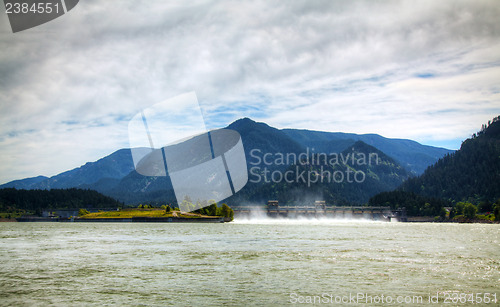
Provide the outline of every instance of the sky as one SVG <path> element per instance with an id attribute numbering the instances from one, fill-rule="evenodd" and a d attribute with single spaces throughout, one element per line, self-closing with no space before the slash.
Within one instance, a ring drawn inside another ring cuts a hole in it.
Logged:
<path id="1" fill-rule="evenodd" d="M 127 124 L 140 110 L 184 93 L 195 92 L 208 129 L 222 127 L 239 118 L 248 117 L 278 128 L 295 128 L 337 132 L 376 133 L 386 137 L 412 139 L 423 144 L 455 149 L 484 123 L 500 114 L 500 6 L 497 1 L 254 1 L 108 1 L 84 0 L 68 13 L 48 23 L 13 34 L 5 11 L 0 14 L 0 182 L 41 175 L 51 176 L 96 160 L 121 148 L 129 147 Z"/>

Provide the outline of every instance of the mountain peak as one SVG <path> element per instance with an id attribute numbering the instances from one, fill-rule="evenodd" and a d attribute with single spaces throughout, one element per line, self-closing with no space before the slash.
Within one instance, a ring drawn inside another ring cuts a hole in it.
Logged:
<path id="1" fill-rule="evenodd" d="M 245 117 L 243 118 L 241 118 L 233 122 L 232 124 L 245 123 L 255 123 L 257 122 L 251 119 L 252 118 Z"/>
<path id="2" fill-rule="evenodd" d="M 255 149 L 259 149 L 265 152 L 297 153 L 301 152 L 305 149 L 301 145 L 280 130 L 261 122 L 256 122 L 248 118 L 243 118 L 234 122 L 227 127 L 228 129 L 232 129 L 238 132 L 241 136 L 245 150 Z"/>
<path id="3" fill-rule="evenodd" d="M 363 154 L 368 157 L 370 157 L 375 154 L 379 162 L 389 163 L 392 165 L 400 165 L 397 161 L 375 147 L 368 144 L 362 141 L 357 141 L 342 152 L 343 155 L 347 155 L 351 153 Z"/>
<path id="4" fill-rule="evenodd" d="M 272 128 L 265 123 L 257 122 L 247 117 L 236 120 L 227 127 L 228 129 L 232 129 L 237 131 L 250 129 L 254 128 L 258 126 Z"/>
<path id="5" fill-rule="evenodd" d="M 364 142 L 360 140 L 354 142 L 351 146 L 347 147 L 343 152 L 344 153 L 353 152 L 364 153 L 364 154 L 377 153 L 375 154 L 386 156 L 386 154 L 377 148 Z M 388 155 L 387 158 L 389 158 Z"/>

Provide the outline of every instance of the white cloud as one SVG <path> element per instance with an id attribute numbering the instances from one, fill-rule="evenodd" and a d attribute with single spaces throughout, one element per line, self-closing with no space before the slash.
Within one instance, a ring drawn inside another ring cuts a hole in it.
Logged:
<path id="1" fill-rule="evenodd" d="M 224 125 L 237 118 L 248 116 L 276 126 L 365 133 L 377 133 L 389 137 L 410 138 L 433 144 L 446 144 L 467 137 L 484 122 L 500 113 L 499 80 L 500 48 L 498 16 L 500 8 L 495 1 L 389 1 L 385 2 L 309 1 L 216 1 L 123 1 L 116 3 L 90 0 L 81 2 L 67 15 L 36 28 L 12 34 L 5 14 L 0 15 L 0 154 L 5 162 L 0 168 L 0 182 L 37 174 L 51 175 L 81 165 L 127 145 L 127 121 L 141 109 L 184 92 L 196 91 L 210 127 Z M 37 159 L 29 159 L 31 152 L 36 152 Z"/>

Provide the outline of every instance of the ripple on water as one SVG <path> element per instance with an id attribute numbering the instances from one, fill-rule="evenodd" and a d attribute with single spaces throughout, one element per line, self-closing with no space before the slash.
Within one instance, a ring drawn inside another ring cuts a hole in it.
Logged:
<path id="1" fill-rule="evenodd" d="M 1 305 L 79 305 L 102 304 L 163 306 L 171 304 L 192 305 L 242 305 L 248 302 L 263 305 L 286 305 L 291 292 L 317 296 L 322 293 L 343 294 L 355 291 L 363 291 L 374 295 L 407 293 L 411 295 L 441 291 L 480 292 L 497 291 L 500 278 L 500 251 L 497 238 L 500 233 L 499 225 L 418 224 L 323 221 L 240 222 L 227 224 L 140 224 L 20 223 L 0 226 L 0 290 L 3 297 Z"/>

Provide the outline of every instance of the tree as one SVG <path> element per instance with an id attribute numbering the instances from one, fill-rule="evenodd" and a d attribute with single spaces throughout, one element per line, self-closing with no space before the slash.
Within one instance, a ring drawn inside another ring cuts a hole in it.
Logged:
<path id="1" fill-rule="evenodd" d="M 496 221 L 500 221 L 500 200 L 498 200 L 495 204 L 493 208 L 493 212 L 495 217 L 494 220 Z"/>
<path id="2" fill-rule="evenodd" d="M 441 220 L 444 220 L 446 218 L 447 210 L 443 207 L 441 207 L 440 213 L 439 217 L 440 215 Z"/>
<path id="3" fill-rule="evenodd" d="M 455 208 L 452 208 L 449 213 L 449 219 L 453 219 L 455 217 L 456 213 Z"/>
<path id="4" fill-rule="evenodd" d="M 493 211 L 493 205 L 490 201 L 486 200 L 479 203 L 478 208 L 478 212 L 484 212 L 484 213 Z"/>
<path id="5" fill-rule="evenodd" d="M 172 208 L 168 205 L 164 207 L 166 208 L 165 209 L 166 213 L 170 213 L 172 210 Z"/>
<path id="6" fill-rule="evenodd" d="M 193 210 L 194 208 L 194 204 L 192 202 L 190 197 L 186 195 L 184 198 L 184 200 L 182 201 L 180 206 L 184 208 L 186 212 L 189 212 Z"/>
<path id="7" fill-rule="evenodd" d="M 88 210 L 84 209 L 80 209 L 78 213 L 78 217 L 79 215 L 80 217 L 86 215 L 90 213 Z"/>
<path id="8" fill-rule="evenodd" d="M 422 215 L 424 216 L 428 216 L 432 215 L 432 211 L 431 204 L 427 202 L 426 202 L 423 207 L 422 209 L 421 207 Z"/>
<path id="9" fill-rule="evenodd" d="M 212 216 L 217 216 L 217 210 L 218 208 L 216 203 L 212 203 L 207 209 L 206 207 L 207 215 Z"/>
<path id="10" fill-rule="evenodd" d="M 5 189 L 0 189 L 0 202 L 4 211 L 9 208 L 26 210 L 40 214 L 43 210 L 52 209 L 83 208 L 81 207 L 94 208 L 100 208 L 119 207 L 121 203 L 109 197 L 103 195 L 95 191 L 78 189 L 74 188 L 68 189 L 34 190 L 28 190 L 7 188 Z"/>
<path id="11" fill-rule="evenodd" d="M 221 216 L 228 218 L 231 218 L 232 221 L 234 214 L 234 213 L 233 209 L 228 206 L 227 204 L 223 203 L 222 205 L 221 212 Z"/>
<path id="12" fill-rule="evenodd" d="M 424 196 L 440 198 L 459 201 L 466 200 L 475 204 L 481 201 L 485 202 L 479 209 L 480 212 L 487 212 L 488 207 L 486 202 L 496 200 L 500 195 L 500 186 L 498 183 L 498 175 L 500 168 L 500 147 L 498 141 L 500 137 L 500 121 L 494 120 L 493 122 L 483 126 L 475 138 L 465 140 L 462 144 L 460 150 L 450 155 L 445 156 L 433 165 L 429 166 L 422 176 L 412 178 L 406 181 L 399 189 Z M 457 212 L 458 215 L 462 214 Z"/>
<path id="13" fill-rule="evenodd" d="M 476 216 L 477 211 L 477 207 L 474 205 L 470 203 L 466 203 L 463 210 L 463 215 L 468 219 L 474 219 Z"/>
<path id="14" fill-rule="evenodd" d="M 224 217 L 228 217 L 229 213 L 229 209 L 230 209 L 228 205 L 225 203 L 223 203 L 221 209 L 221 215 Z"/>
<path id="15" fill-rule="evenodd" d="M 464 214 L 464 210 L 466 203 L 462 202 L 458 202 L 453 209 L 454 211 L 454 216 L 458 215 L 462 215 Z"/>

